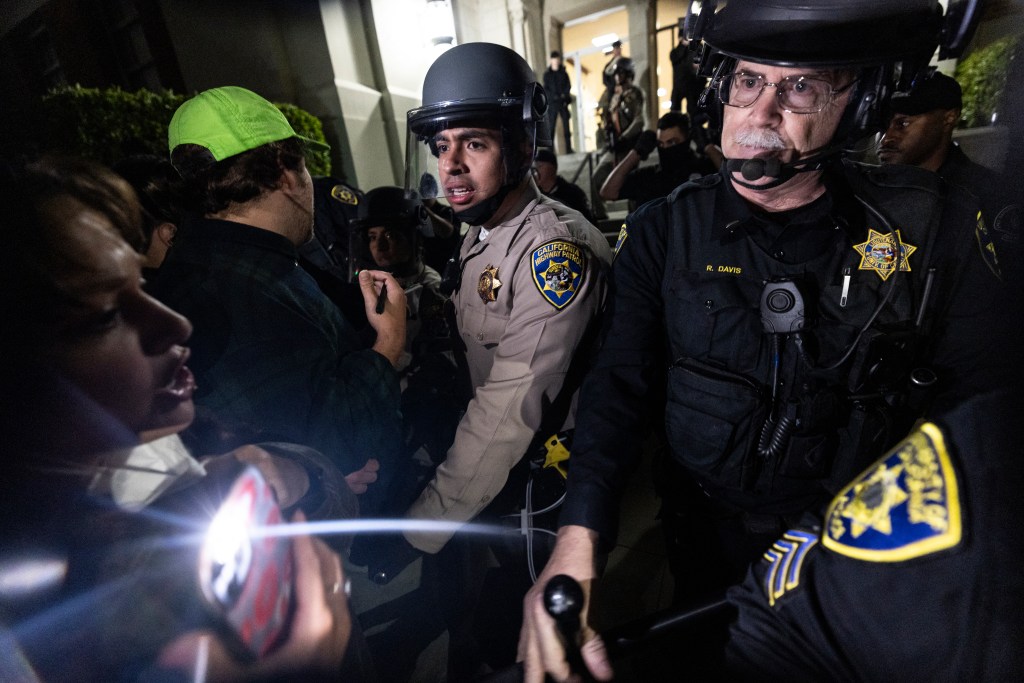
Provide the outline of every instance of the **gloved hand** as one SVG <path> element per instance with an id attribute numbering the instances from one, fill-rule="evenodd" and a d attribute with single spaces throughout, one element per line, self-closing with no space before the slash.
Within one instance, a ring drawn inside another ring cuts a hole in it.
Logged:
<path id="1" fill-rule="evenodd" d="M 402 533 L 377 537 L 373 539 L 367 563 L 368 575 L 373 582 L 384 586 L 397 576 L 410 564 L 420 556 L 421 552 L 408 543 Z"/>
<path id="2" fill-rule="evenodd" d="M 646 160 L 651 152 L 657 147 L 657 138 L 655 130 L 643 130 L 633 148 L 637 153 L 641 160 Z"/>

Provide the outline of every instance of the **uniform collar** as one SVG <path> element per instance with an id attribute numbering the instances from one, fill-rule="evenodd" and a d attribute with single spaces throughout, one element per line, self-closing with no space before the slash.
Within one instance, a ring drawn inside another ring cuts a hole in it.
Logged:
<path id="1" fill-rule="evenodd" d="M 784 243 L 798 237 L 800 254 L 809 255 L 824 249 L 834 241 L 834 229 L 845 226 L 846 222 L 836 204 L 836 189 L 830 177 L 825 175 L 826 191 L 822 196 L 801 207 L 774 215 L 757 211 L 739 195 L 732 183 L 723 177 L 715 208 L 712 237 L 721 243 L 726 244 L 749 238 L 764 248 L 777 242 Z M 788 236 L 782 239 L 788 231 Z"/>

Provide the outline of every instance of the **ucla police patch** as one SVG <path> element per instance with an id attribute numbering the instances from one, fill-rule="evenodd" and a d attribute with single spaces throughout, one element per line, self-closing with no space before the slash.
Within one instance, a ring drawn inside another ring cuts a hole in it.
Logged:
<path id="1" fill-rule="evenodd" d="M 895 241 L 892 234 L 879 232 L 869 228 L 868 240 L 852 246 L 862 257 L 858 270 L 874 270 L 884 282 L 897 269 L 897 260 L 899 271 L 910 271 L 909 257 L 918 248 L 903 241 L 899 229 L 895 230 Z M 897 253 L 896 241 L 899 241 L 899 259 Z"/>
<path id="2" fill-rule="evenodd" d="M 898 562 L 919 557 L 955 546 L 961 539 L 961 512 L 957 480 L 940 430 L 932 423 L 925 423 L 882 459 L 878 461 L 838 494 L 826 513 L 822 542 L 825 547 L 842 555 L 873 562 Z"/>
<path id="3" fill-rule="evenodd" d="M 558 309 L 564 308 L 574 298 L 582 283 L 585 258 L 583 252 L 577 245 L 562 241 L 553 241 L 545 244 L 534 251 L 531 257 L 534 280 L 542 296 Z"/>

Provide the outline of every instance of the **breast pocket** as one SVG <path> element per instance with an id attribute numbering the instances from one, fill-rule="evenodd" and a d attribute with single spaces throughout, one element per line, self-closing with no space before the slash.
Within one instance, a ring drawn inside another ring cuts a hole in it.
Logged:
<path id="1" fill-rule="evenodd" d="M 508 318 L 471 308 L 462 310 L 462 316 L 459 322 L 459 332 L 468 349 L 476 346 L 491 349 L 496 346 L 504 334 L 508 324 Z"/>
<path id="2" fill-rule="evenodd" d="M 677 270 L 665 292 L 666 314 L 672 357 L 711 360 L 736 372 L 752 374 L 756 372 L 763 337 L 757 303 L 760 293 L 757 285 L 738 278 L 726 276 L 712 279 L 699 279 L 689 272 Z"/>
<path id="3" fill-rule="evenodd" d="M 760 387 L 749 379 L 691 359 L 681 359 L 669 369 L 666 414 L 666 430 L 673 455 L 681 464 L 719 485 L 730 488 L 741 488 L 747 459 L 751 455 L 767 410 L 764 404 Z"/>

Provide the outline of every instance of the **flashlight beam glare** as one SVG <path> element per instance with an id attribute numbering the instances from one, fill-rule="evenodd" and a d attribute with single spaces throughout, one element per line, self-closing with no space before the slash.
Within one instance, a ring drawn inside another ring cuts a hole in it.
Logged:
<path id="1" fill-rule="evenodd" d="M 495 525 L 424 520 L 396 519 L 358 519 L 354 520 L 329 520 L 269 525 L 251 529 L 250 536 L 254 538 L 308 535 L 320 536 L 325 535 L 338 535 L 362 533 L 399 532 L 405 531 L 470 534 L 479 535 L 503 536 L 512 533 L 519 533 L 519 529 Z"/>

